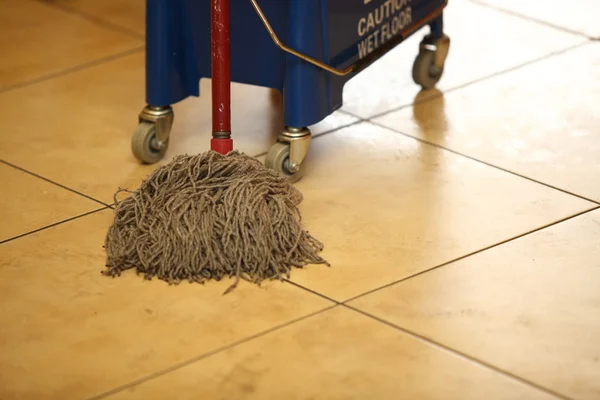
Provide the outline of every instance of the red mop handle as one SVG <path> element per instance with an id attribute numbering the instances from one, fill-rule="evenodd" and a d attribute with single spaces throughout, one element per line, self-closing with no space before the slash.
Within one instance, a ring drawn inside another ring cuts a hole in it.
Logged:
<path id="1" fill-rule="evenodd" d="M 230 67 L 231 63 L 230 58 L 230 0 L 211 0 L 211 51 L 212 85 L 212 131 L 211 150 L 224 154 L 233 150 L 233 142 L 231 138 L 231 78 Z"/>

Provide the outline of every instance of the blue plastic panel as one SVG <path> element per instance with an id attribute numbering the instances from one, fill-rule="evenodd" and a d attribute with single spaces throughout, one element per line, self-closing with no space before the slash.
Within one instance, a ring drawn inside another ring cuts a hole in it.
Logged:
<path id="1" fill-rule="evenodd" d="M 432 22 L 426 17 L 445 4 L 445 0 L 259 0 L 260 5 L 281 40 L 290 47 L 337 67 L 344 67 L 352 64 L 407 29 L 419 28 Z M 334 76 L 294 56 L 283 53 L 275 46 L 248 0 L 231 0 L 231 33 L 232 81 L 277 89 L 284 93 L 285 125 L 300 127 L 314 125 L 342 106 L 342 87 L 352 76 Z M 210 0 L 147 0 L 146 100 L 150 105 L 167 105 L 177 103 L 188 96 L 199 96 L 199 79 L 210 76 Z M 441 16 L 431 25 L 441 30 L 442 22 Z"/>

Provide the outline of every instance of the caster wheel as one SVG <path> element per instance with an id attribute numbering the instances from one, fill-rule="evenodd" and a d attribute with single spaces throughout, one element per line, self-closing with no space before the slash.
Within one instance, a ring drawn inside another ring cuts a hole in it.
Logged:
<path id="1" fill-rule="evenodd" d="M 133 155 L 141 162 L 147 164 L 153 164 L 161 160 L 164 156 L 168 147 L 168 138 L 163 144 L 161 148 L 156 138 L 156 127 L 154 123 L 144 121 L 139 124 L 132 137 L 132 143 L 131 143 Z"/>
<path id="2" fill-rule="evenodd" d="M 301 177 L 301 168 L 296 171 L 291 171 L 289 163 L 290 145 L 285 143 L 277 142 L 271 148 L 268 152 L 265 159 L 265 166 L 280 173 L 288 178 L 291 183 L 297 182 Z"/>
<path id="3" fill-rule="evenodd" d="M 413 66 L 412 74 L 414 82 L 419 85 L 424 89 L 431 89 L 438 83 L 443 73 L 443 66 L 441 69 L 435 65 L 434 59 L 435 57 L 435 52 L 431 50 L 421 50 L 415 60 Z"/>

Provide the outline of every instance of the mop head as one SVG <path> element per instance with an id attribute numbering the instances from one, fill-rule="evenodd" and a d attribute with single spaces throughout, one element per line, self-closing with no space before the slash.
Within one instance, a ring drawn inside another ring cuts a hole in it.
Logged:
<path id="1" fill-rule="evenodd" d="M 302 194 L 280 174 L 267 168 L 257 160 L 236 151 L 223 155 L 210 151 L 194 156 L 178 156 L 168 164 L 157 169 L 133 193 L 120 188 L 118 192 L 129 192 L 130 196 L 117 203 L 113 222 L 108 231 L 105 242 L 107 257 L 105 275 L 119 276 L 123 270 L 134 269 L 148 279 L 155 277 L 175 285 L 183 281 L 203 283 L 211 279 L 220 280 L 225 277 L 236 277 L 235 282 L 228 290 L 233 289 L 241 279 L 260 284 L 264 280 L 288 278 L 292 267 L 301 268 L 308 264 L 328 264 L 318 253 L 324 248 L 322 243 L 303 230 L 298 206 L 302 200 Z"/>

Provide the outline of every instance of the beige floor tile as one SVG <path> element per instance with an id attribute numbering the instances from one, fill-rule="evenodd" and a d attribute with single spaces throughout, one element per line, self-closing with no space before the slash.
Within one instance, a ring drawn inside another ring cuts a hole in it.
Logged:
<path id="1" fill-rule="evenodd" d="M 201 285 L 184 284 L 172 287 L 161 281 L 147 281 L 131 272 L 114 279 L 100 275 L 104 265 L 103 239 L 112 217 L 111 211 L 97 213 L 0 246 L 0 381 L 0 399 L 78 399 L 90 397 L 270 328 L 330 306 L 328 301 L 289 284 L 278 282 L 268 283 L 261 288 L 245 283 L 226 296 L 221 296 L 231 281 Z"/>
<path id="2" fill-rule="evenodd" d="M 45 82 L 6 93 L 0 95 L 0 107 L 3 111 L 3 126 L 12 133 L 0 141 L 0 157 L 100 200 L 111 202 L 113 194 L 119 186 L 133 189 L 157 166 L 142 166 L 131 155 L 130 140 L 137 123 L 137 115 L 144 105 L 144 53 L 133 55 Z M 235 147 L 253 156 L 268 150 L 282 126 L 280 96 L 269 89 L 237 84 L 233 88 L 232 105 L 233 119 L 232 124 Z M 202 152 L 209 148 L 211 124 L 210 80 L 201 80 L 201 97 L 187 99 L 175 105 L 175 120 L 171 137 L 171 144 L 164 163 L 177 154 Z M 335 113 L 312 128 L 315 134 L 355 121 L 355 118 L 342 113 Z"/>
<path id="3" fill-rule="evenodd" d="M 30 0 L 1 0 L 2 13 L 0 15 L 0 34 L 2 38 L 0 64 L 0 91 L 4 88 L 22 83 L 78 65 L 122 52 L 143 45 L 143 41 L 115 31 L 86 20 L 76 15 L 70 14 L 49 5 Z"/>
<path id="4" fill-rule="evenodd" d="M 448 3 L 445 22 L 447 34 L 451 37 L 452 43 L 444 74 L 437 87 L 442 91 L 481 78 L 585 41 L 582 37 L 564 32 L 499 12 L 487 7 L 463 0 L 453 0 Z M 364 118 L 373 116 L 413 102 L 420 89 L 412 80 L 411 70 L 414 59 L 418 52 L 418 44 L 429 29 L 425 28 L 351 80 L 346 86 L 344 97 L 344 109 Z M 421 97 L 432 96 L 435 92 L 424 92 Z"/>
<path id="5" fill-rule="evenodd" d="M 14 168 L 0 162 L 0 180 L 2 187 L 0 198 L 0 242 L 75 216 L 103 207 L 102 205 Z"/>
<path id="6" fill-rule="evenodd" d="M 145 34 L 145 8 L 146 0 L 105 0 L 101 1 L 93 0 L 43 0 L 48 3 L 54 3 L 77 11 L 96 19 L 102 20 L 107 22 L 135 32 L 141 35 Z"/>
<path id="7" fill-rule="evenodd" d="M 600 113 L 590 108 L 600 96 L 600 44 L 593 43 L 521 69 L 454 92 L 411 108 L 392 113 L 374 120 L 379 123 L 405 133 L 425 139 L 568 191 L 600 201 Z"/>
<path id="8" fill-rule="evenodd" d="M 571 0 L 565 3 L 559 1 L 533 0 L 524 1 L 520 0 L 477 0 L 482 3 L 491 5 L 561 27 L 593 37 L 600 37 L 600 27 L 598 23 L 598 15 L 600 15 L 600 2 L 593 0 Z"/>
<path id="9" fill-rule="evenodd" d="M 511 372 L 571 398 L 586 399 L 600 399 L 600 341 L 600 268 L 600 211 L 595 211 L 401 283 L 351 302 L 352 306 L 360 308 L 403 327 Z"/>
<path id="10" fill-rule="evenodd" d="M 292 280 L 338 300 L 345 300 L 373 289 L 563 218 L 594 207 L 594 204 L 436 148 L 368 123 L 361 124 L 315 139 L 305 166 L 305 177 L 297 184 L 305 199 L 301 206 L 305 227 L 325 244 L 324 257 L 333 264 L 331 268 L 311 267 L 294 272 Z"/>
<path id="11" fill-rule="evenodd" d="M 539 391 L 444 351 L 439 350 L 392 328 L 344 308 L 335 308 L 157 378 L 107 398 L 107 400 L 128 399 L 237 399 L 367 399 L 537 399 L 552 398 Z"/>

